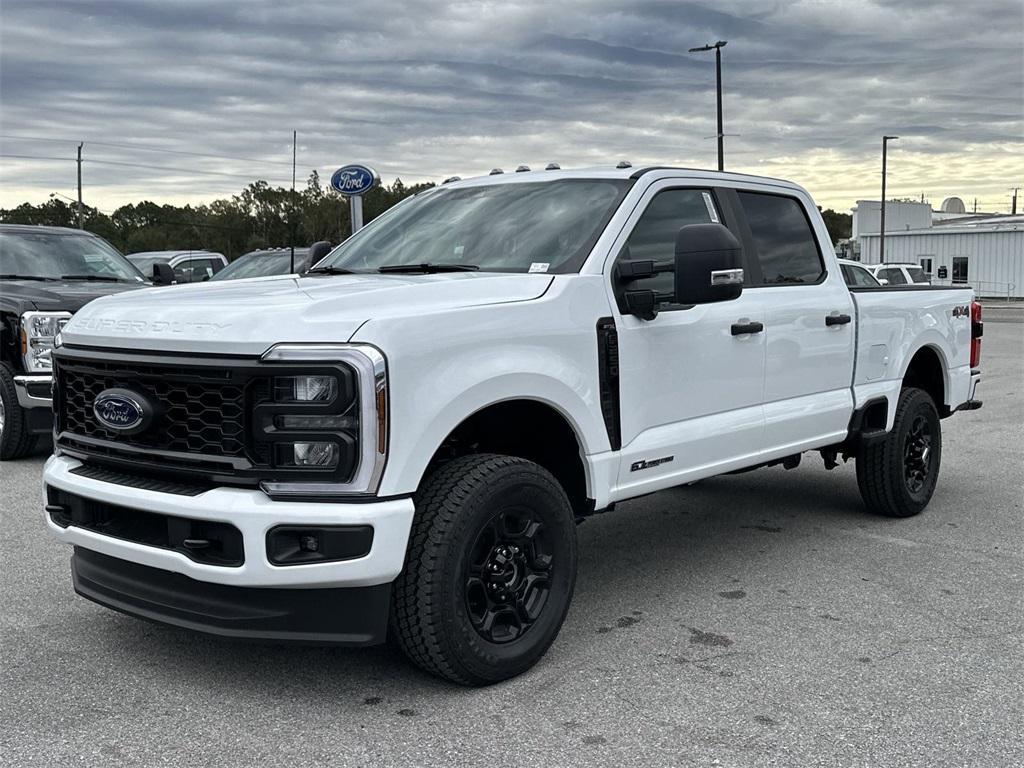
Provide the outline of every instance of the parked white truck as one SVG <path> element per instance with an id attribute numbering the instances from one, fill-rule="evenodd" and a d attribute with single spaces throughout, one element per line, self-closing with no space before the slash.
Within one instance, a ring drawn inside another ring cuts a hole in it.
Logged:
<path id="1" fill-rule="evenodd" d="M 390 633 L 416 664 L 462 684 L 489 684 L 529 669 L 553 642 L 567 613 L 576 578 L 576 522 L 621 501 L 722 473 L 779 463 L 792 467 L 806 451 L 820 451 L 827 468 L 855 457 L 860 490 L 870 511 L 901 518 L 921 512 L 933 494 L 941 459 L 941 418 L 978 405 L 981 314 L 969 288 L 847 288 L 821 217 L 807 191 L 789 182 L 738 174 L 621 166 L 616 168 L 503 174 L 445 184 L 404 201 L 337 248 L 309 274 L 137 291 L 92 301 L 66 324 L 55 350 L 55 452 L 45 467 L 46 523 L 57 539 L 71 545 L 74 589 L 93 601 L 137 616 L 226 636 L 355 644 L 379 643 Z"/>

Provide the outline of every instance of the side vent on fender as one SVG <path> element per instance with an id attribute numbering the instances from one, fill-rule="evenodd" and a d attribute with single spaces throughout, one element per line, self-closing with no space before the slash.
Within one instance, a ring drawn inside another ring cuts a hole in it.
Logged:
<path id="1" fill-rule="evenodd" d="M 601 410 L 612 450 L 619 450 L 621 445 L 619 377 L 619 353 L 617 332 L 613 317 L 602 317 L 597 322 L 598 359 L 599 365 L 599 390 Z"/>

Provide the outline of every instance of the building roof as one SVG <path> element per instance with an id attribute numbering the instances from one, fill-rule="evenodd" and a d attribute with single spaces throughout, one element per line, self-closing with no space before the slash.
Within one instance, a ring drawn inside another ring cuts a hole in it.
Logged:
<path id="1" fill-rule="evenodd" d="M 960 218 L 939 222 L 934 222 L 932 226 L 926 228 L 886 231 L 886 238 L 914 235 L 975 234 L 1024 231 L 1024 215 L 980 215 L 976 217 Z M 878 237 L 880 233 L 862 233 L 860 237 Z"/>

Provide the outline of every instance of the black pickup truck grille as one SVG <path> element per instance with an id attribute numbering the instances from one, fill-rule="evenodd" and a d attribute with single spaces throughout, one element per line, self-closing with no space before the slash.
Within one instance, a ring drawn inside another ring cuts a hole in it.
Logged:
<path id="1" fill-rule="evenodd" d="M 59 429 L 75 435 L 106 440 L 115 440 L 121 445 L 150 449 L 233 457 L 245 457 L 245 390 L 255 382 L 239 380 L 231 370 L 214 368 L 130 364 L 91 360 L 87 361 L 60 361 L 56 368 L 57 386 L 62 398 Z M 119 387 L 137 390 L 159 404 L 157 422 L 143 434 L 126 436 L 105 428 L 96 418 L 92 410 L 95 397 L 104 390 Z"/>

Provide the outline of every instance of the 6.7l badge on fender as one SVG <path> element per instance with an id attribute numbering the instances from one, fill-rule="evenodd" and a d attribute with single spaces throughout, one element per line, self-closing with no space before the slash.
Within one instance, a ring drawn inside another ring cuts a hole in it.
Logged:
<path id="1" fill-rule="evenodd" d="M 113 388 L 102 391 L 95 399 L 93 405 L 93 413 L 100 425 L 108 429 L 128 434 L 143 431 L 152 420 L 153 410 L 145 397 L 130 390 Z"/>

